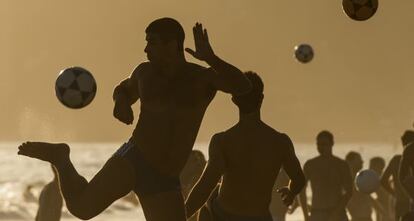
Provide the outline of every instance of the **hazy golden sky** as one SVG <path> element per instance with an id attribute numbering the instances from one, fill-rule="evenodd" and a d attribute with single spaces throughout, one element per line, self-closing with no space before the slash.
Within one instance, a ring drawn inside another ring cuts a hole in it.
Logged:
<path id="1" fill-rule="evenodd" d="M 181 22 L 187 32 L 185 46 L 193 48 L 192 25 L 197 21 L 202 22 L 209 32 L 211 43 L 217 55 L 243 70 L 255 70 L 261 75 L 265 83 L 265 98 L 262 110 L 264 121 L 278 130 L 288 133 L 295 142 L 313 141 L 315 134 L 322 129 L 329 129 L 335 134 L 338 141 L 398 142 L 403 130 L 412 127 L 414 116 L 413 82 L 414 78 L 414 2 L 382 0 L 377 14 L 368 21 L 358 22 L 349 19 L 342 11 L 340 0 L 258 0 L 211 0 L 207 1 L 191 0 L 122 0 L 118 1 L 100 0 L 38 0 L 34 1 L 12 0 L 0 0 L 0 62 L 1 66 L 0 99 L 2 110 L 0 132 L 0 140 L 93 141 L 121 141 L 130 137 L 133 127 L 123 125 L 112 117 L 112 89 L 119 81 L 128 76 L 136 65 L 144 61 L 145 28 L 151 21 L 160 17 L 173 17 Z M 67 66 L 82 66 L 93 72 L 98 84 L 98 93 L 91 105 L 81 110 L 69 110 L 59 103 L 54 94 L 54 83 L 59 71 Z M 213 133 L 226 129 L 237 121 L 238 113 L 229 96 L 220 93 L 210 106 L 203 121 L 198 138 L 200 142 L 208 141 Z M 307 42 L 315 48 L 315 59 L 309 64 L 300 64 L 292 58 L 294 45 Z M 187 56 L 189 61 L 197 62 L 191 56 Z M 137 105 L 134 109 L 137 116 L 139 110 Z"/>

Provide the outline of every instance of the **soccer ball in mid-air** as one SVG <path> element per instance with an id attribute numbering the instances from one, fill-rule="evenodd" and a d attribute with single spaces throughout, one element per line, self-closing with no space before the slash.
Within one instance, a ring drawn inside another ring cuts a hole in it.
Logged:
<path id="1" fill-rule="evenodd" d="M 310 45 L 306 44 L 301 44 L 297 46 L 295 46 L 295 56 L 298 61 L 302 63 L 306 63 L 310 62 L 313 58 L 314 57 L 314 53 L 312 48 Z"/>
<path id="2" fill-rule="evenodd" d="M 343 9 L 347 16 L 354 20 L 359 21 L 364 21 L 372 17 L 376 12 L 378 8 L 378 0 L 343 0 L 342 3 Z"/>
<path id="3" fill-rule="evenodd" d="M 71 67 L 61 71 L 58 76 L 56 80 L 55 87 L 56 95 L 60 102 L 67 107 L 71 108 L 76 109 L 82 108 L 88 105 L 94 98 L 96 93 L 97 87 L 96 82 L 92 74 L 87 70 L 83 68 L 79 67 Z"/>
<path id="4" fill-rule="evenodd" d="M 378 173 L 372 170 L 366 169 L 368 170 L 362 170 L 358 172 L 355 178 L 355 182 L 356 188 L 359 192 L 369 194 L 375 192 L 380 186 L 380 178 Z"/>

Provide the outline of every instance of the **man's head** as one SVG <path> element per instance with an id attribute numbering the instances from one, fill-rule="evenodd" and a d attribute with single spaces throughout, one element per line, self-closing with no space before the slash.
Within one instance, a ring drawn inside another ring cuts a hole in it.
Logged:
<path id="1" fill-rule="evenodd" d="M 318 151 L 321 155 L 331 155 L 332 153 L 332 148 L 334 144 L 334 138 L 332 133 L 326 130 L 324 130 L 319 133 L 316 138 L 317 143 L 317 147 Z"/>
<path id="2" fill-rule="evenodd" d="M 346 156 L 345 159 L 348 164 L 350 167 L 352 172 L 355 174 L 362 169 L 363 165 L 363 161 L 361 155 L 358 153 L 354 151 L 350 151 Z"/>
<path id="3" fill-rule="evenodd" d="M 413 142 L 414 142 L 414 131 L 410 130 L 406 130 L 402 136 L 401 139 L 403 146 L 405 146 Z"/>
<path id="4" fill-rule="evenodd" d="M 381 175 L 386 164 L 385 160 L 381 157 L 374 157 L 370 159 L 369 165 L 369 169 L 376 171 L 377 173 Z"/>
<path id="5" fill-rule="evenodd" d="M 147 44 L 144 51 L 147 53 L 148 60 L 152 62 L 163 62 L 168 58 L 172 56 L 184 56 L 184 51 L 183 46 L 185 35 L 184 31 L 182 27 L 179 22 L 171 18 L 161 18 L 154 21 L 149 24 L 145 31 L 146 35 Z"/>
<path id="6" fill-rule="evenodd" d="M 237 105 L 240 111 L 240 113 L 247 114 L 260 110 L 264 96 L 263 92 L 264 88 L 264 85 L 261 79 L 257 73 L 250 71 L 246 72 L 245 71 L 245 76 L 248 78 L 252 85 L 252 89 L 247 93 L 239 96 L 233 96 L 232 99 L 233 103 Z"/>

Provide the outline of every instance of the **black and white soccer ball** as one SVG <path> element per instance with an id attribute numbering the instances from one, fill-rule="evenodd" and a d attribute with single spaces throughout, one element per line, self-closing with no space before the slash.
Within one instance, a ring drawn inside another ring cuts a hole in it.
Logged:
<path id="1" fill-rule="evenodd" d="M 313 58 L 314 57 L 314 53 L 313 49 L 310 45 L 306 44 L 301 44 L 296 46 L 295 47 L 295 56 L 298 61 L 302 63 L 306 63 L 310 62 Z"/>
<path id="2" fill-rule="evenodd" d="M 97 88 L 96 82 L 92 74 L 87 70 L 81 67 L 71 67 L 61 71 L 58 76 L 56 80 L 55 87 L 56 95 L 59 101 L 64 105 L 69 108 L 77 109 L 82 108 L 86 106 L 91 103 L 94 98 L 96 94 Z"/>
<path id="3" fill-rule="evenodd" d="M 372 17 L 376 12 L 378 8 L 378 0 L 343 0 L 342 2 L 343 10 L 347 16 L 354 20 L 359 21 L 364 21 Z"/>

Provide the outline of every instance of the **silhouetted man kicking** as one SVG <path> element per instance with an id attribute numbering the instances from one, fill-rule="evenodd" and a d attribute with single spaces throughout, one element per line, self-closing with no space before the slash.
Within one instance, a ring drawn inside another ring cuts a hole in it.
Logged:
<path id="1" fill-rule="evenodd" d="M 290 205 L 304 185 L 304 176 L 299 162 L 295 154 L 293 144 L 288 136 L 275 130 L 260 120 L 260 109 L 263 97 L 263 83 L 257 74 L 248 71 L 246 75 L 252 83 L 253 88 L 249 93 L 241 96 L 234 95 L 232 99 L 239 109 L 240 119 L 238 123 L 227 131 L 216 134 L 212 137 L 209 148 L 209 160 L 201 178 L 191 192 L 186 202 L 187 216 L 191 216 L 203 206 L 223 175 L 223 180 L 217 197 L 212 199 L 210 211 L 213 220 L 233 221 L 240 220 L 263 221 L 271 221 L 272 217 L 269 210 L 274 183 L 282 166 L 291 179 L 289 186 L 280 189 L 283 200 L 286 205 Z"/>
<path id="2" fill-rule="evenodd" d="M 113 98 L 115 103 L 113 114 L 117 119 L 126 124 L 132 124 L 134 118 L 131 106 L 140 98 L 141 108 L 139 119 L 132 136 L 106 163 L 90 182 L 77 173 L 69 158 L 69 146 L 65 144 L 54 144 L 34 142 L 28 142 L 21 145 L 18 154 L 40 159 L 50 162 L 58 169 L 60 185 L 67 207 L 72 214 L 82 219 L 89 219 L 99 214 L 112 203 L 133 190 L 139 197 L 146 219 L 150 221 L 182 221 L 186 219 L 182 194 L 180 188 L 179 175 L 187 160 L 192 148 L 206 109 L 218 90 L 236 95 L 240 95 L 250 90 L 251 84 L 239 69 L 225 62 L 215 55 L 209 43 L 207 32 L 198 22 L 193 29 L 195 44 L 195 51 L 187 48 L 186 51 L 196 58 L 206 62 L 211 68 L 206 68 L 195 64 L 186 62 L 183 49 L 184 35 L 183 27 L 175 20 L 170 18 L 164 18 L 153 21 L 146 29 L 146 38 L 147 44 L 144 51 L 147 55 L 149 62 L 142 63 L 132 72 L 131 76 L 120 83 L 114 90 Z"/>
<path id="3" fill-rule="evenodd" d="M 317 148 L 320 155 L 307 161 L 304 166 L 304 171 L 306 179 L 311 182 L 312 198 L 312 202 L 310 214 L 307 203 L 306 188 L 301 192 L 300 199 L 301 204 L 304 214 L 305 221 L 346 221 L 348 220 L 345 209 L 348 202 L 352 195 L 353 185 L 350 168 L 345 161 L 333 155 L 332 150 L 334 143 L 334 136 L 328 131 L 322 131 L 317 136 Z"/>

